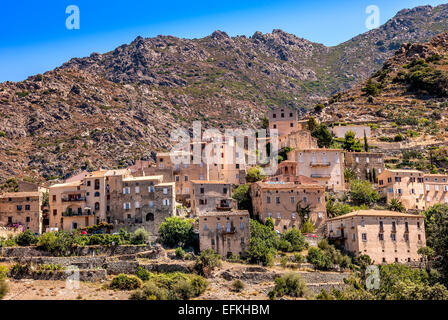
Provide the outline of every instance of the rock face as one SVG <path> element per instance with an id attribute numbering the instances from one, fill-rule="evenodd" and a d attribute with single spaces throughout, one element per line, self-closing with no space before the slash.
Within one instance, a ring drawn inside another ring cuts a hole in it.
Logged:
<path id="1" fill-rule="evenodd" d="M 56 69 L 18 83 L 7 82 L 0 84 L 0 184 L 7 178 L 15 175 L 37 179 L 62 178 L 85 169 L 122 167 L 132 164 L 136 158 L 151 160 L 156 152 L 170 147 L 170 132 L 179 127 L 191 128 L 191 121 L 202 120 L 204 128 L 254 127 L 259 125 L 260 118 L 271 105 L 289 106 L 302 110 L 341 90 L 352 87 L 369 76 L 374 71 L 404 43 L 425 41 L 442 31 L 448 31 L 448 5 L 442 5 L 434 8 L 429 6 L 403 10 L 381 27 L 358 36 L 335 47 L 327 47 L 279 30 L 266 34 L 257 32 L 251 37 L 239 36 L 230 38 L 224 31 L 216 31 L 210 36 L 200 39 L 183 39 L 167 36 L 145 39 L 139 36 L 131 43 L 104 54 L 93 53 L 89 57 L 73 59 Z"/>

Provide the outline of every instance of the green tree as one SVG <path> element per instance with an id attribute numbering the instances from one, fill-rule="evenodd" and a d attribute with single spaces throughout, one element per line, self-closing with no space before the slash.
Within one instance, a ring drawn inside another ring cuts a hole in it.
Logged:
<path id="1" fill-rule="evenodd" d="M 308 244 L 305 239 L 304 235 L 297 229 L 295 228 L 291 228 L 282 234 L 281 238 L 284 240 L 288 241 L 291 245 L 292 247 L 292 251 L 299 252 L 300 252 L 308 248 Z"/>
<path id="2" fill-rule="evenodd" d="M 15 240 L 16 243 L 20 246 L 28 246 L 36 244 L 38 241 L 38 239 L 31 230 L 26 230 L 18 235 Z"/>
<path id="3" fill-rule="evenodd" d="M 195 236 L 193 228 L 193 219 L 185 219 L 178 217 L 170 217 L 165 219 L 161 224 L 159 228 L 159 236 L 162 242 L 167 246 L 173 248 L 179 246 L 185 247 L 186 246 L 193 245 L 194 243 Z"/>
<path id="4" fill-rule="evenodd" d="M 425 228 L 427 241 L 427 245 L 433 249 L 437 258 L 434 263 L 434 265 L 440 273 L 444 284 L 448 286 L 448 232 L 447 234 L 448 226 L 448 205 L 444 204 L 436 204 L 424 212 L 425 220 Z"/>
<path id="5" fill-rule="evenodd" d="M 249 183 L 253 183 L 258 181 L 262 181 L 266 176 L 263 171 L 262 168 L 258 167 L 253 167 L 249 169 L 248 170 L 246 176 L 246 181 Z"/>
<path id="6" fill-rule="evenodd" d="M 249 245 L 247 252 L 248 260 L 252 263 L 261 263 L 264 265 L 268 265 L 272 264 L 275 253 L 276 254 L 279 243 L 279 238 L 274 230 L 273 230 L 268 226 L 262 224 L 255 220 L 251 219 L 250 224 L 250 236 L 251 234 Z"/>
<path id="7" fill-rule="evenodd" d="M 332 145 L 334 137 L 333 133 L 329 130 L 327 126 L 323 124 L 319 124 L 315 129 L 311 131 L 311 135 L 315 138 L 317 139 L 317 143 L 320 148 L 328 148 Z"/>
<path id="8" fill-rule="evenodd" d="M 426 270 L 429 271 L 430 269 L 430 261 L 434 258 L 435 254 L 434 250 L 432 248 L 428 247 L 425 246 L 418 249 L 417 252 L 422 258 L 423 261 L 425 265 Z"/>
<path id="9" fill-rule="evenodd" d="M 357 140 L 354 132 L 350 130 L 345 133 L 343 145 L 343 149 L 350 152 L 361 152 L 362 150 L 362 146 L 358 138 Z"/>
<path id="10" fill-rule="evenodd" d="M 252 212 L 252 202 L 250 194 L 250 185 L 248 182 L 247 184 L 241 185 L 234 189 L 232 194 L 232 198 L 237 201 L 238 207 L 238 209 L 243 210 L 248 210 L 251 214 Z"/>
<path id="11" fill-rule="evenodd" d="M 381 92 L 382 86 L 381 84 L 374 81 L 373 80 L 372 78 L 369 78 L 365 86 L 360 90 L 363 92 L 367 95 L 369 96 L 373 96 L 378 94 Z"/>
<path id="12" fill-rule="evenodd" d="M 370 205 L 377 202 L 380 198 L 378 193 L 372 186 L 368 181 L 355 180 L 350 183 L 350 191 L 349 193 L 352 201 L 359 205 L 360 204 Z"/>
<path id="13" fill-rule="evenodd" d="M 309 117 L 308 121 L 307 122 L 307 129 L 312 132 L 316 129 L 319 125 L 315 118 L 313 117 Z"/>
<path id="14" fill-rule="evenodd" d="M 369 147 L 366 134 L 366 132 L 364 129 L 364 150 L 365 152 L 369 152 Z"/>
<path id="15" fill-rule="evenodd" d="M 396 199 L 391 199 L 390 203 L 387 205 L 387 209 L 393 211 L 401 212 L 405 212 L 406 210 L 404 206 L 400 200 Z"/>

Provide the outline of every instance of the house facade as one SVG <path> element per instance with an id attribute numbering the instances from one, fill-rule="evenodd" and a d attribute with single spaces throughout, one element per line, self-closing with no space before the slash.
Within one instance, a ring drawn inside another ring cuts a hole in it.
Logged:
<path id="1" fill-rule="evenodd" d="M 273 218 L 275 231 L 283 232 L 294 227 L 299 228 L 303 225 L 297 208 L 306 208 L 309 212 L 307 217 L 315 226 L 318 229 L 323 226 L 326 220 L 326 211 L 325 188 L 317 183 L 295 182 L 273 181 L 261 181 L 252 184 L 251 189 L 251 194 L 253 210 L 254 215 L 259 217 L 261 221 L 265 222 L 268 217 Z"/>
<path id="2" fill-rule="evenodd" d="M 327 234 L 328 238 L 342 244 L 345 248 L 356 256 L 361 255 L 367 255 L 372 259 L 375 264 L 389 263 L 414 263 L 419 262 L 421 258 L 417 252 L 419 248 L 424 247 L 426 243 L 424 224 L 424 217 L 419 215 L 406 214 L 393 211 L 377 210 L 361 210 L 327 220 Z"/>
<path id="3" fill-rule="evenodd" d="M 223 181 L 202 181 L 194 180 L 192 183 L 192 187 L 190 199 L 191 208 L 191 212 L 196 215 L 206 212 L 221 210 L 227 210 L 233 208 L 233 200 L 231 194 L 231 185 Z"/>
<path id="4" fill-rule="evenodd" d="M 232 255 L 236 255 L 244 257 L 249 244 L 250 234 L 250 221 L 249 212 L 244 210 L 230 210 L 226 211 L 204 212 L 199 215 L 199 230 L 200 250 L 212 249 L 223 257 L 231 257 Z"/>
<path id="5" fill-rule="evenodd" d="M 373 183 L 377 183 L 377 177 L 385 170 L 383 155 L 382 153 L 362 152 L 345 152 L 344 156 L 345 162 L 345 168 L 351 169 L 355 174 L 357 179 L 369 181 Z"/>

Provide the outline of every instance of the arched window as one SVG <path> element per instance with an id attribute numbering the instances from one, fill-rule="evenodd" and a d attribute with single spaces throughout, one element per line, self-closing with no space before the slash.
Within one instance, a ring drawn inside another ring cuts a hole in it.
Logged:
<path id="1" fill-rule="evenodd" d="M 146 216 L 146 221 L 154 221 L 154 214 L 152 213 L 148 213 Z"/>
<path id="2" fill-rule="evenodd" d="M 100 193 L 99 192 L 95 192 L 94 196 L 96 197 L 100 197 Z"/>
<path id="3" fill-rule="evenodd" d="M 95 205 L 95 210 L 100 210 L 100 206 L 99 202 L 96 202 Z"/>

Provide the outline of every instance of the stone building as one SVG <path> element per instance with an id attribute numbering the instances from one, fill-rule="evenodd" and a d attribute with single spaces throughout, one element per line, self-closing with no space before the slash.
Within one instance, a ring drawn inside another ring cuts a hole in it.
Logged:
<path id="1" fill-rule="evenodd" d="M 95 224 L 95 220 L 96 214 L 95 207 L 90 207 L 87 203 L 87 197 L 92 198 L 92 194 L 87 195 L 87 191 L 83 180 L 79 180 L 77 181 L 67 182 L 53 185 L 49 187 L 49 203 L 50 207 L 49 218 L 49 228 L 69 231 L 83 227 L 91 226 Z"/>
<path id="2" fill-rule="evenodd" d="M 342 150 L 338 149 L 327 149 L 323 148 L 321 149 L 295 149 L 288 153 L 288 160 L 297 162 L 296 171 L 292 175 L 302 175 L 316 180 L 328 190 L 341 191 L 345 189 L 344 178 L 344 163 Z"/>
<path id="3" fill-rule="evenodd" d="M 104 222 L 113 223 L 116 229 L 124 227 L 132 231 L 142 226 L 154 236 L 157 232 L 160 223 L 166 218 L 175 214 L 175 186 L 174 182 L 163 183 L 163 176 L 145 176 L 135 177 L 131 175 L 129 170 L 125 169 L 119 170 L 102 170 L 90 173 L 80 180 L 53 185 L 49 188 L 50 216 L 50 227 L 68 231 Z"/>
<path id="4" fill-rule="evenodd" d="M 199 230 L 200 250 L 212 249 L 223 257 L 229 257 L 233 255 L 238 255 L 244 257 L 249 244 L 250 234 L 250 219 L 248 211 L 238 210 L 230 210 L 228 211 L 218 211 L 204 212 L 199 215 Z"/>
<path id="5" fill-rule="evenodd" d="M 343 245 L 345 249 L 352 252 L 355 256 L 364 254 L 369 256 L 375 264 L 388 263 L 414 263 L 420 261 L 420 257 L 417 252 L 418 249 L 426 245 L 424 222 L 424 216 L 406 214 L 393 211 L 373 210 L 361 210 L 327 220 L 327 230 L 329 239 L 336 241 Z"/>
<path id="6" fill-rule="evenodd" d="M 331 128 L 331 130 L 334 134 L 336 138 L 344 138 L 346 133 L 349 131 L 351 131 L 355 133 L 355 137 L 359 139 L 363 139 L 364 137 L 364 132 L 367 138 L 371 138 L 371 130 L 370 126 L 360 125 L 351 125 L 343 126 L 338 126 Z"/>
<path id="7" fill-rule="evenodd" d="M 107 216 L 108 222 L 114 224 L 114 230 L 117 231 L 121 228 L 125 228 L 129 231 L 133 231 L 138 228 L 143 227 L 149 232 L 153 239 L 158 235 L 158 230 L 161 223 L 167 218 L 176 215 L 176 206 L 175 183 L 171 182 L 163 183 L 163 176 L 143 176 L 139 177 L 127 176 L 115 176 L 109 178 L 110 188 L 107 203 Z"/>
<path id="8" fill-rule="evenodd" d="M 231 185 L 223 181 L 203 181 L 193 180 L 192 185 L 190 200 L 191 206 L 191 212 L 196 215 L 206 212 L 214 211 L 224 209 L 231 209 L 233 206 L 233 200 L 231 196 Z"/>
<path id="9" fill-rule="evenodd" d="M 292 109 L 287 107 L 278 107 L 268 112 L 269 130 L 275 129 L 278 130 L 278 136 L 285 136 L 293 132 L 298 131 L 298 115 L 297 110 Z"/>
<path id="10" fill-rule="evenodd" d="M 254 215 L 259 217 L 260 221 L 265 221 L 269 217 L 273 218 L 275 231 L 283 232 L 293 227 L 300 228 L 302 224 L 301 219 L 297 211 L 297 207 L 306 208 L 310 210 L 308 218 L 312 221 L 317 229 L 323 226 L 326 220 L 326 211 L 325 188 L 309 178 L 305 177 L 300 177 L 293 182 L 275 181 L 262 181 L 251 184 L 251 194 L 253 210 Z M 276 179 L 274 177 L 269 179 Z"/>
<path id="11" fill-rule="evenodd" d="M 432 206 L 439 203 L 444 204 L 448 204 L 448 176 L 441 174 L 424 174 L 425 196 L 425 210 Z"/>
<path id="12" fill-rule="evenodd" d="M 411 209 L 424 210 L 426 206 L 425 201 L 424 173 L 417 170 L 404 170 L 406 169 L 399 170 L 385 169 L 378 177 L 378 190 L 380 195 L 386 198 L 387 204 L 393 199 L 399 200 L 407 210 Z"/>
<path id="13" fill-rule="evenodd" d="M 344 159 L 345 157 L 345 167 L 351 169 L 355 174 L 357 179 L 363 180 L 367 180 L 373 183 L 377 182 L 378 175 L 382 173 L 385 169 L 383 157 L 383 153 L 361 152 L 345 152 Z"/>
<path id="14" fill-rule="evenodd" d="M 304 129 L 303 130 L 292 132 L 287 135 L 283 136 L 279 136 L 279 147 L 280 149 L 288 147 L 295 149 L 318 149 L 317 139 L 311 136 L 311 131 Z"/>
<path id="15" fill-rule="evenodd" d="M 44 193 L 48 190 L 44 188 L 38 188 L 38 191 L 16 192 L 7 193 L 0 195 L 0 225 L 6 226 L 15 225 L 21 225 L 26 230 L 30 230 L 37 234 L 43 233 L 44 207 L 43 208 Z"/>

